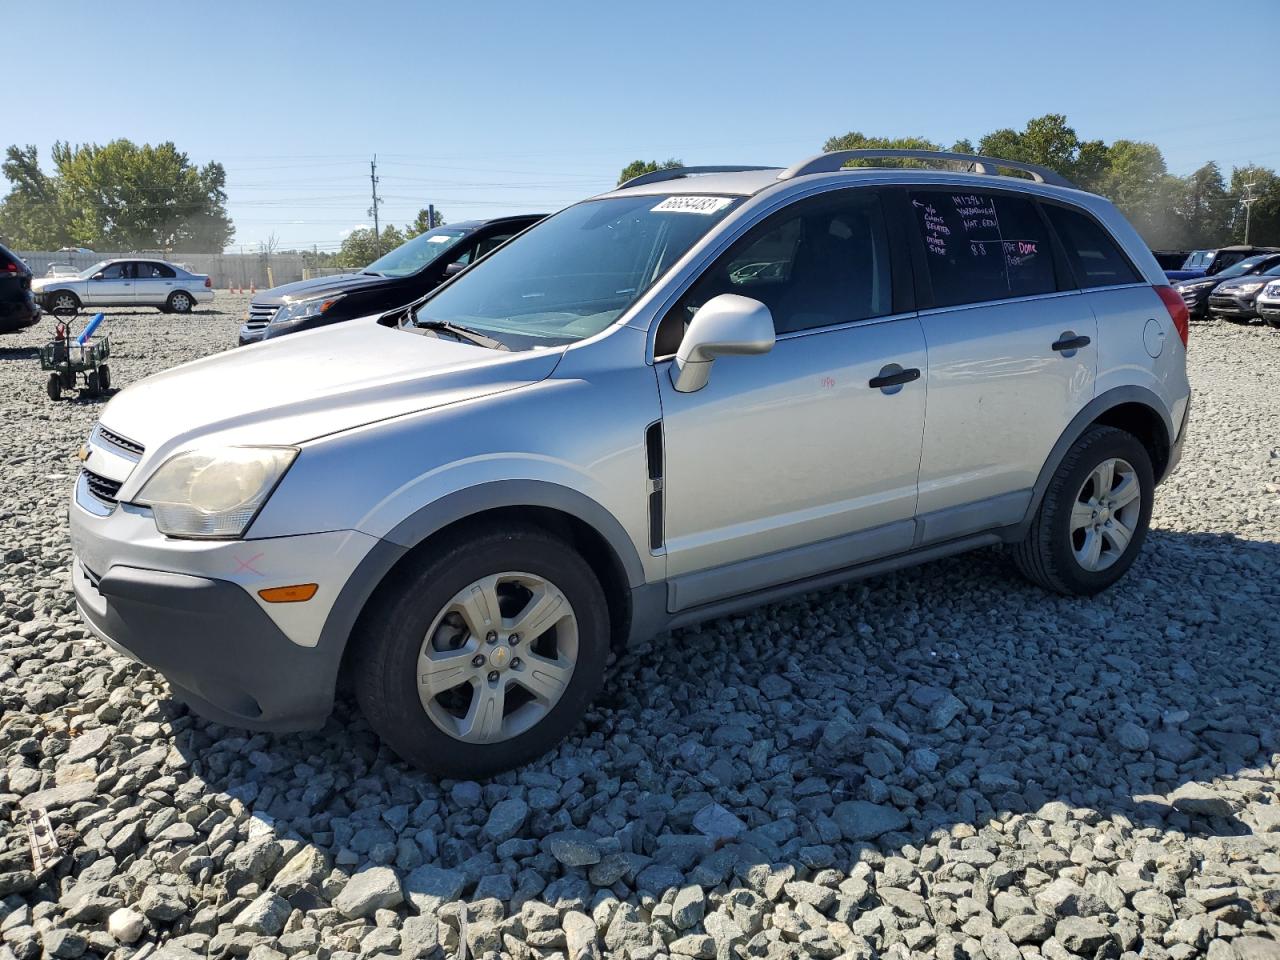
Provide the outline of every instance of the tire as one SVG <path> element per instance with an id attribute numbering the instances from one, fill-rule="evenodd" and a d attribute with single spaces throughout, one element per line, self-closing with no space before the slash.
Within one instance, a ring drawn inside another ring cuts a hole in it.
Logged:
<path id="1" fill-rule="evenodd" d="M 1123 576 L 1140 552 L 1149 524 L 1153 501 L 1154 477 L 1149 454 L 1138 438 L 1115 427 L 1097 426 L 1087 429 L 1066 454 L 1050 481 L 1026 537 L 1012 551 L 1017 568 L 1029 580 L 1047 590 L 1070 596 L 1091 596 L 1111 586 Z M 1111 462 L 1113 487 L 1103 499 L 1111 503 L 1097 503 L 1098 479 L 1107 475 L 1095 473 Z M 1131 478 L 1136 484 L 1136 494 L 1126 484 Z M 1123 548 L 1116 547 L 1123 537 Z"/>
<path id="2" fill-rule="evenodd" d="M 609 649 L 610 627 L 606 597 L 588 562 L 567 543 L 535 526 L 477 527 L 441 542 L 382 587 L 357 627 L 350 663 L 356 699 L 374 730 L 404 760 L 436 776 L 479 780 L 530 761 L 549 751 L 573 729 L 601 688 Z M 554 613 L 539 612 L 537 633 L 507 642 L 521 615 L 530 613 L 542 597 Z M 502 606 L 498 631 L 486 631 L 478 597 L 498 598 Z M 498 710 L 488 728 L 473 709 L 483 704 Z M 447 666 L 424 674 L 430 655 Z M 532 690 L 555 688 L 554 698 L 536 696 Z M 459 597 L 477 605 L 464 616 Z M 556 675 L 564 682 L 542 684 Z M 536 658 L 544 670 L 530 670 Z"/>
<path id="3" fill-rule="evenodd" d="M 65 308 L 72 308 L 79 310 L 82 305 L 80 300 L 74 292 L 65 290 L 59 290 L 49 295 L 47 299 L 50 314 L 56 309 Z"/>
<path id="4" fill-rule="evenodd" d="M 91 371 L 85 375 L 86 392 L 92 395 L 99 395 L 102 391 L 99 377 L 96 371 Z"/>
<path id="5" fill-rule="evenodd" d="M 51 400 L 58 401 L 61 396 L 61 387 L 59 375 L 55 372 L 50 374 L 47 381 L 46 386 L 47 393 Z"/>
<path id="6" fill-rule="evenodd" d="M 190 313 L 194 305 L 194 300 L 191 295 L 183 291 L 174 291 L 168 298 L 166 302 L 166 309 L 170 312 L 182 314 Z"/>
<path id="7" fill-rule="evenodd" d="M 1273 328 L 1280 329 L 1280 318 L 1265 318 L 1266 323 Z"/>
<path id="8" fill-rule="evenodd" d="M 111 381 L 110 369 L 108 365 L 104 364 L 99 367 L 98 372 L 99 383 L 101 391 L 105 392 L 110 389 Z"/>

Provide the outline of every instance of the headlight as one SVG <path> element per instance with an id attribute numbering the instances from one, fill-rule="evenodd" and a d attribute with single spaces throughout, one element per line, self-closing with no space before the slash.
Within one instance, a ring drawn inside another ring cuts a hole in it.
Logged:
<path id="1" fill-rule="evenodd" d="M 297 300 L 287 300 L 279 309 L 270 321 L 269 326 L 276 328 L 297 323 L 305 319 L 322 315 L 343 298 L 344 294 L 333 295 Z"/>
<path id="2" fill-rule="evenodd" d="M 1185 285 L 1183 289 L 1194 291 L 1198 291 L 1208 289 L 1216 285 L 1217 281 L 1204 281 Z"/>
<path id="3" fill-rule="evenodd" d="M 1262 288 L 1266 284 L 1263 282 L 1250 282 L 1237 285 L 1231 288 L 1227 291 L 1242 295 L 1249 295 Z"/>
<path id="4" fill-rule="evenodd" d="M 233 539 L 242 535 L 298 454 L 294 447 L 225 447 L 179 453 L 168 460 L 147 480 L 134 502 L 151 508 L 159 531 L 169 536 L 188 538 Z"/>
<path id="5" fill-rule="evenodd" d="M 1266 288 L 1263 291 L 1263 295 L 1269 298 L 1276 297 L 1280 297 L 1280 281 L 1274 281 L 1267 284 Z"/>

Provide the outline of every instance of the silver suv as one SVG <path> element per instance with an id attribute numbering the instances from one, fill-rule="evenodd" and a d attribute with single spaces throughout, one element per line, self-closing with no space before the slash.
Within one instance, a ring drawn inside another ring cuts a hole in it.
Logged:
<path id="1" fill-rule="evenodd" d="M 277 731 L 319 727 L 344 676 L 374 728 L 403 758 L 441 775 L 480 778 L 538 756 L 570 732 L 601 687 L 610 650 L 639 637 L 815 588 L 993 544 L 1008 543 L 1020 572 L 1048 591 L 1087 596 L 1114 584 L 1136 559 L 1147 529 L 1156 486 L 1177 464 L 1188 416 L 1187 311 L 1138 235 L 1111 204 L 1038 167 L 963 155 L 853 151 L 822 155 L 788 169 L 686 168 L 642 176 L 540 222 L 397 316 L 370 317 L 192 362 L 134 385 L 111 400 L 85 446 L 71 510 L 75 591 L 85 621 L 111 645 L 156 667 L 198 712 L 227 724 Z M 845 168 L 885 156 L 943 162 L 953 170 Z"/>

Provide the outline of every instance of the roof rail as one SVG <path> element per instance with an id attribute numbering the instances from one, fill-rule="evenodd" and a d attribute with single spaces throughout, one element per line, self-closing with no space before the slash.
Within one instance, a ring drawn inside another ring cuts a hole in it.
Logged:
<path id="1" fill-rule="evenodd" d="M 660 170 L 636 176 L 619 185 L 616 189 L 625 189 L 651 183 L 681 178 L 691 175 L 703 174 L 757 171 L 779 169 L 775 166 L 743 165 L 712 165 L 704 166 L 678 167 Z"/>
<path id="2" fill-rule="evenodd" d="M 945 161 L 969 164 L 969 172 L 996 175 L 996 166 L 1028 172 L 1035 182 L 1073 188 L 1072 183 L 1053 170 L 1038 165 L 1016 161 L 969 154 L 930 150 L 885 148 L 887 149 L 854 149 L 819 154 L 789 168 L 779 174 L 778 180 L 786 180 L 805 175 L 839 171 L 848 161 L 887 158 L 898 158 L 928 161 Z"/>

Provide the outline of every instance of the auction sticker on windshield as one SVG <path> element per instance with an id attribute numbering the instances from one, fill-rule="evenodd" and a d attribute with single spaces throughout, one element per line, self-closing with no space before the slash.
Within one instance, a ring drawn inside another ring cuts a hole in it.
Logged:
<path id="1" fill-rule="evenodd" d="M 675 212 L 709 215 L 719 212 L 733 203 L 731 198 L 705 196 L 673 196 L 664 200 L 652 208 L 650 212 Z"/>

